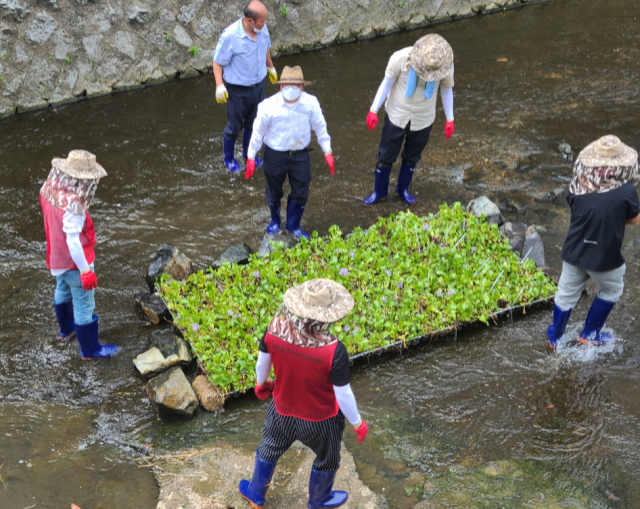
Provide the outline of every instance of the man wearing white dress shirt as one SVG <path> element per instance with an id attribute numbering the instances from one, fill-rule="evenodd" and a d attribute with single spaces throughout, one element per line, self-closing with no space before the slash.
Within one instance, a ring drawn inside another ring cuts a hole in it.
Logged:
<path id="1" fill-rule="evenodd" d="M 334 161 L 327 126 L 317 98 L 303 91 L 304 86 L 311 83 L 304 80 L 300 66 L 289 67 L 285 65 L 280 80 L 280 92 L 268 98 L 259 104 L 248 152 L 247 168 L 245 176 L 247 180 L 253 175 L 256 165 L 255 156 L 264 142 L 264 170 L 266 181 L 266 196 L 271 214 L 271 221 L 266 229 L 267 233 L 274 234 L 279 232 L 281 224 L 280 212 L 284 181 L 288 175 L 291 191 L 287 203 L 286 229 L 295 236 L 309 238 L 309 234 L 300 228 L 300 223 L 308 197 L 311 178 L 311 168 L 308 145 L 311 139 L 311 130 L 315 131 L 319 145 L 323 151 L 331 174 L 334 174 Z"/>
<path id="2" fill-rule="evenodd" d="M 213 71 L 216 83 L 216 99 L 219 104 L 227 103 L 227 112 L 228 122 L 224 130 L 223 143 L 225 165 L 230 172 L 238 172 L 241 168 L 234 155 L 236 139 L 243 130 L 243 158 L 247 160 L 247 149 L 251 134 L 251 128 L 257 112 L 257 105 L 265 98 L 265 84 L 264 80 L 267 75 L 272 83 L 277 82 L 277 72 L 273 65 L 270 53 L 271 42 L 266 23 L 268 12 L 265 6 L 258 0 L 253 0 L 246 5 L 244 16 L 223 30 L 215 49 L 213 57 Z M 258 167 L 262 163 L 258 160 Z"/>

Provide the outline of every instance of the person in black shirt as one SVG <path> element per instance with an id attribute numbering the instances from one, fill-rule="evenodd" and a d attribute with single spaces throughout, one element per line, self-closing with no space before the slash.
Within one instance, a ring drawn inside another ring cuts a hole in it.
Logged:
<path id="1" fill-rule="evenodd" d="M 573 175 L 567 200 L 571 208 L 571 217 L 569 229 L 561 254 L 563 266 L 555 298 L 553 323 L 547 331 L 550 347 L 554 348 L 564 333 L 572 310 L 575 306 L 589 277 L 597 284 L 599 291 L 592 304 L 579 339 L 583 343 L 605 344 L 611 336 L 601 332 L 607 318 L 623 291 L 623 278 L 626 266 L 621 250 L 626 224 L 638 224 L 640 220 L 640 202 L 634 185 L 640 181 L 637 152 L 620 141 L 616 136 L 608 135 L 588 145 L 579 155 L 574 166 Z"/>

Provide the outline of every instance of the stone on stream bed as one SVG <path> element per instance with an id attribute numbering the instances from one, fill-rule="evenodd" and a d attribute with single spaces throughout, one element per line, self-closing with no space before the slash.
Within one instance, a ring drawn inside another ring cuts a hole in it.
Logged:
<path id="1" fill-rule="evenodd" d="M 154 293 L 145 293 L 135 294 L 134 299 L 138 307 L 148 318 L 152 324 L 157 325 L 161 322 L 173 323 L 173 317 L 161 297 Z"/>
<path id="2" fill-rule="evenodd" d="M 190 418 L 193 414 L 199 405 L 198 399 L 185 375 L 180 367 L 174 367 L 151 379 L 146 386 L 146 392 L 154 407 L 160 419 L 167 420 L 186 418 Z"/>
<path id="3" fill-rule="evenodd" d="M 251 247 L 244 243 L 240 244 L 235 244 L 230 246 L 217 258 L 212 262 L 211 266 L 214 268 L 219 268 L 225 263 L 247 264 L 249 260 L 250 255 L 254 253 Z"/>
<path id="4" fill-rule="evenodd" d="M 525 258 L 530 258 L 538 268 L 546 267 L 546 263 L 544 249 L 544 245 L 539 233 L 534 227 L 529 227 L 526 232 L 526 236 L 522 252 L 522 256 Z"/>
<path id="5" fill-rule="evenodd" d="M 170 244 L 162 244 L 154 255 L 152 255 L 152 261 L 148 268 L 146 279 L 148 285 L 151 293 L 155 292 L 155 283 L 161 278 L 163 274 L 168 274 L 172 279 L 179 280 L 184 280 L 194 272 L 191 261 L 186 255 Z"/>
<path id="6" fill-rule="evenodd" d="M 484 214 L 487 222 L 499 225 L 503 224 L 505 221 L 498 206 L 494 203 L 486 196 L 481 196 L 471 201 L 467 206 L 466 211 L 479 218 Z"/>
<path id="7" fill-rule="evenodd" d="M 192 387 L 199 400 L 201 405 L 208 411 L 217 411 L 223 408 L 224 404 L 224 399 L 220 393 L 205 375 L 198 375 L 192 383 Z"/>
<path id="8" fill-rule="evenodd" d="M 274 250 L 274 243 L 283 243 L 284 249 L 294 248 L 299 243 L 299 239 L 283 229 L 279 234 L 265 234 L 258 252 L 258 256 L 262 257 L 267 256 Z"/>
<path id="9" fill-rule="evenodd" d="M 522 250 L 524 246 L 526 235 L 526 225 L 523 223 L 517 223 L 507 222 L 499 227 L 500 232 L 503 237 L 507 238 L 511 249 L 520 256 L 522 256 Z"/>
<path id="10" fill-rule="evenodd" d="M 137 356 L 133 361 L 136 367 L 143 377 L 150 378 L 172 367 L 179 365 L 188 365 L 192 360 L 192 356 L 190 348 L 187 342 L 176 335 L 172 329 L 165 330 L 156 332 L 150 335 L 151 348 Z"/>

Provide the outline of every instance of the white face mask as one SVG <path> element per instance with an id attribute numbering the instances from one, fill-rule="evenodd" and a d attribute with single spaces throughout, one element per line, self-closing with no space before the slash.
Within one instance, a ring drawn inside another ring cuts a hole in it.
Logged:
<path id="1" fill-rule="evenodd" d="M 300 87 L 291 85 L 286 85 L 288 86 L 283 87 L 282 92 L 284 98 L 288 101 L 297 101 L 299 98 L 302 92 Z"/>
<path id="2" fill-rule="evenodd" d="M 260 29 L 256 28 L 256 27 L 253 20 L 251 20 L 251 24 L 254 32 L 257 34 L 261 33 L 264 27 L 266 27 L 266 22 L 262 29 Z"/>

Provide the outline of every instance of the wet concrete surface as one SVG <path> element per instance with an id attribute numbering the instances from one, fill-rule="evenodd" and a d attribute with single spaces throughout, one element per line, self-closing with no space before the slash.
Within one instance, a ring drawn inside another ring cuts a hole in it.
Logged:
<path id="1" fill-rule="evenodd" d="M 131 360 L 146 347 L 146 337 L 154 328 L 135 310 L 132 294 L 145 289 L 144 275 L 152 253 L 165 241 L 178 246 L 202 270 L 231 243 L 245 242 L 257 249 L 268 221 L 261 171 L 249 182 L 224 170 L 221 147 L 225 110 L 215 103 L 213 78 L 207 76 L 0 121 L 0 377 L 0 476 L 0 508 L 61 507 L 75 501 L 80 507 L 153 508 L 159 496 L 151 472 L 134 467 L 139 454 L 203 446 L 214 440 L 253 450 L 259 437 L 266 407 L 249 397 L 232 400 L 220 416 L 199 412 L 191 422 L 160 423 L 156 419 Z M 278 59 L 276 67 L 299 64 L 313 84 L 306 89 L 320 98 L 332 138 L 337 174 L 330 176 L 317 145 L 311 154 L 314 177 L 302 227 L 324 233 L 335 223 L 345 232 L 405 208 L 395 195 L 374 208 L 364 208 L 359 200 L 371 193 L 379 129 L 370 134 L 364 120 L 391 53 L 433 30 L 450 40 L 456 54 L 455 135 L 445 142 L 441 110 L 413 183 L 417 215 L 436 211 L 440 202 L 465 202 L 484 193 L 500 205 L 507 220 L 544 225 L 547 263 L 559 270 L 559 252 L 568 224 L 568 207 L 562 198 L 550 199 L 549 192 L 568 186 L 572 166 L 556 150 L 561 141 L 577 150 L 609 131 L 637 149 L 640 145 L 640 39 L 637 28 L 640 6 L 632 0 L 555 0 L 550 3 L 333 48 Z M 363 481 L 379 494 L 386 493 L 391 508 L 412 507 L 424 496 L 406 490 L 418 474 L 442 492 L 468 493 L 478 507 L 493 507 L 490 497 L 502 496 L 503 507 L 538 507 L 533 485 L 550 500 L 563 490 L 585 507 L 635 508 L 640 497 L 640 410 L 636 397 L 640 362 L 638 312 L 640 230 L 629 227 L 624 252 L 627 262 L 626 291 L 608 321 L 616 339 L 609 349 L 594 351 L 565 345 L 552 355 L 544 337 L 552 312 L 547 308 L 493 327 L 472 329 L 401 356 L 355 363 L 352 382 L 365 419 L 372 423 L 372 435 L 357 448 L 348 433 L 344 436 Z M 81 362 L 77 344 L 59 342 L 51 303 L 55 281 L 44 267 L 45 245 L 37 194 L 54 157 L 64 157 L 73 147 L 94 151 L 109 175 L 102 180 L 91 211 L 98 233 L 96 269 L 100 285 L 96 297 L 102 340 L 124 348 L 118 356 L 105 362 Z M 518 460 L 523 482 L 486 491 L 487 481 L 479 476 L 491 462 Z M 582 299 L 569 326 L 577 330 L 591 299 Z M 467 467 L 469 475 L 455 480 L 456 465 Z M 462 501 L 440 499 L 440 507 L 458 507 Z"/>

